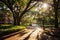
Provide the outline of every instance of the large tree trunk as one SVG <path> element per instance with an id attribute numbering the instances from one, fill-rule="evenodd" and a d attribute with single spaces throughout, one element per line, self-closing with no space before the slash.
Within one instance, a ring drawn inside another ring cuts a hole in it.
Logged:
<path id="1" fill-rule="evenodd" d="M 20 25 L 19 13 L 15 12 L 13 17 L 14 19 L 14 25 Z"/>
<path id="2" fill-rule="evenodd" d="M 14 18 L 13 24 L 16 25 L 16 19 Z"/>
<path id="3" fill-rule="evenodd" d="M 58 1 L 54 0 L 54 5 L 55 17 L 55 28 L 58 28 Z"/>
<path id="4" fill-rule="evenodd" d="M 14 18 L 14 25 L 20 25 L 20 19 L 18 18 Z"/>
<path id="5" fill-rule="evenodd" d="M 55 28 L 58 28 L 58 15 L 57 8 L 55 8 Z"/>
<path id="6" fill-rule="evenodd" d="M 17 21 L 17 25 L 20 25 L 20 20 L 18 16 Z"/>

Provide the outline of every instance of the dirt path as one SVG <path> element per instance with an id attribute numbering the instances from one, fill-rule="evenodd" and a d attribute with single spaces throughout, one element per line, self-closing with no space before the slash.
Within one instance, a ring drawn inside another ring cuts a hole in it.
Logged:
<path id="1" fill-rule="evenodd" d="M 46 33 L 44 33 L 44 30 L 40 28 L 35 28 L 35 29 L 26 29 L 19 32 L 17 32 L 18 34 L 14 35 L 14 36 L 12 36 L 5 39 L 4 40 L 60 40 L 60 39 L 53 37 L 52 36 L 48 35 Z M 50 30 L 49 30 L 50 31 Z M 49 33 L 49 32 L 48 33 Z M 51 32 L 50 32 L 51 33 Z M 14 34 L 15 34 L 15 33 Z M 1 40 L 1 39 L 0 39 Z"/>

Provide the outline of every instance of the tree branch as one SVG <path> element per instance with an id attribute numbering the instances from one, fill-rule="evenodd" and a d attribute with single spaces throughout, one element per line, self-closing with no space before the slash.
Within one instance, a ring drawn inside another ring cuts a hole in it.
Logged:
<path id="1" fill-rule="evenodd" d="M 10 1 L 12 0 L 0 0 L 3 4 L 4 3 L 12 12 L 12 5 L 15 4 Z M 13 2 L 14 2 L 14 1 L 13 0 Z"/>
<path id="2" fill-rule="evenodd" d="M 32 0 L 30 0 L 27 5 L 25 9 L 23 10 L 26 11 L 29 7 L 30 5 Z"/>
<path id="3" fill-rule="evenodd" d="M 33 0 L 30 0 L 27 5 L 23 12 L 20 14 L 20 17 L 24 16 L 22 15 L 24 14 L 28 11 L 27 10 L 29 7 L 32 1 Z"/>
<path id="4" fill-rule="evenodd" d="M 28 11 L 34 7 L 37 3 L 37 1 L 33 6 L 26 10 Z"/>

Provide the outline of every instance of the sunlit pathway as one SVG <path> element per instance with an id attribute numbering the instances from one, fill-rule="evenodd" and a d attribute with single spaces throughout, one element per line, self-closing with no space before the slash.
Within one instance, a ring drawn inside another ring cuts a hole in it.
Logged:
<path id="1" fill-rule="evenodd" d="M 43 30 L 40 30 L 38 34 L 38 40 L 41 40 L 41 35 L 43 32 Z"/>
<path id="2" fill-rule="evenodd" d="M 25 30 L 25 32 L 28 32 L 24 34 L 22 34 L 22 37 L 20 32 L 19 34 L 18 32 L 18 34 L 13 36 L 3 40 L 38 40 L 38 38 L 40 38 L 41 33 L 42 35 L 43 29 L 41 28 L 36 27 L 35 29 L 29 29 Z M 23 30 L 22 33 L 25 33 L 24 32 Z"/>
<path id="3" fill-rule="evenodd" d="M 16 35 L 7 38 L 3 40 L 19 40 L 21 36 L 21 35 L 25 35 L 25 34 L 23 34 L 23 33 L 27 33 L 30 32 L 32 30 L 25 29 L 15 33 L 11 34 L 10 35 L 16 34 Z M 8 34 L 7 36 L 9 36 Z M 22 34 L 21 33 L 22 33 Z M 4 37 L 5 37 L 5 36 Z"/>
<path id="4" fill-rule="evenodd" d="M 37 38 L 39 31 L 43 31 L 41 30 L 43 29 L 37 28 L 36 29 L 30 36 L 28 40 L 39 40 Z"/>
<path id="5" fill-rule="evenodd" d="M 31 34 L 34 30 L 29 30 L 31 31 L 27 33 L 20 37 L 18 40 L 23 40 Z"/>

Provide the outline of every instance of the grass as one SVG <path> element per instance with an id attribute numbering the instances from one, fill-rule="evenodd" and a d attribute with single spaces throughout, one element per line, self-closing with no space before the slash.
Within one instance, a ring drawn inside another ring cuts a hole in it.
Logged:
<path id="1" fill-rule="evenodd" d="M 0 26 L 0 36 L 3 36 L 14 32 L 19 31 L 26 28 L 26 26 L 16 26 L 5 24 L 1 25 Z"/>
<path id="2" fill-rule="evenodd" d="M 5 26 L 3 28 L 1 26 L 0 31 L 17 30 L 19 29 L 21 30 L 21 29 L 27 28 L 25 26 L 13 26 L 13 27 L 8 28 Z M 9 27 L 9 26 L 8 27 Z M 6 27 L 6 28 L 5 28 Z M 2 28 L 2 29 L 1 28 Z"/>
<path id="3" fill-rule="evenodd" d="M 50 27 L 54 27 L 54 25 L 44 25 L 44 27 L 49 28 Z M 42 26 L 43 28 L 43 25 L 39 25 Z"/>
<path id="4" fill-rule="evenodd" d="M 54 27 L 54 25 L 43 25 L 46 27 Z"/>

